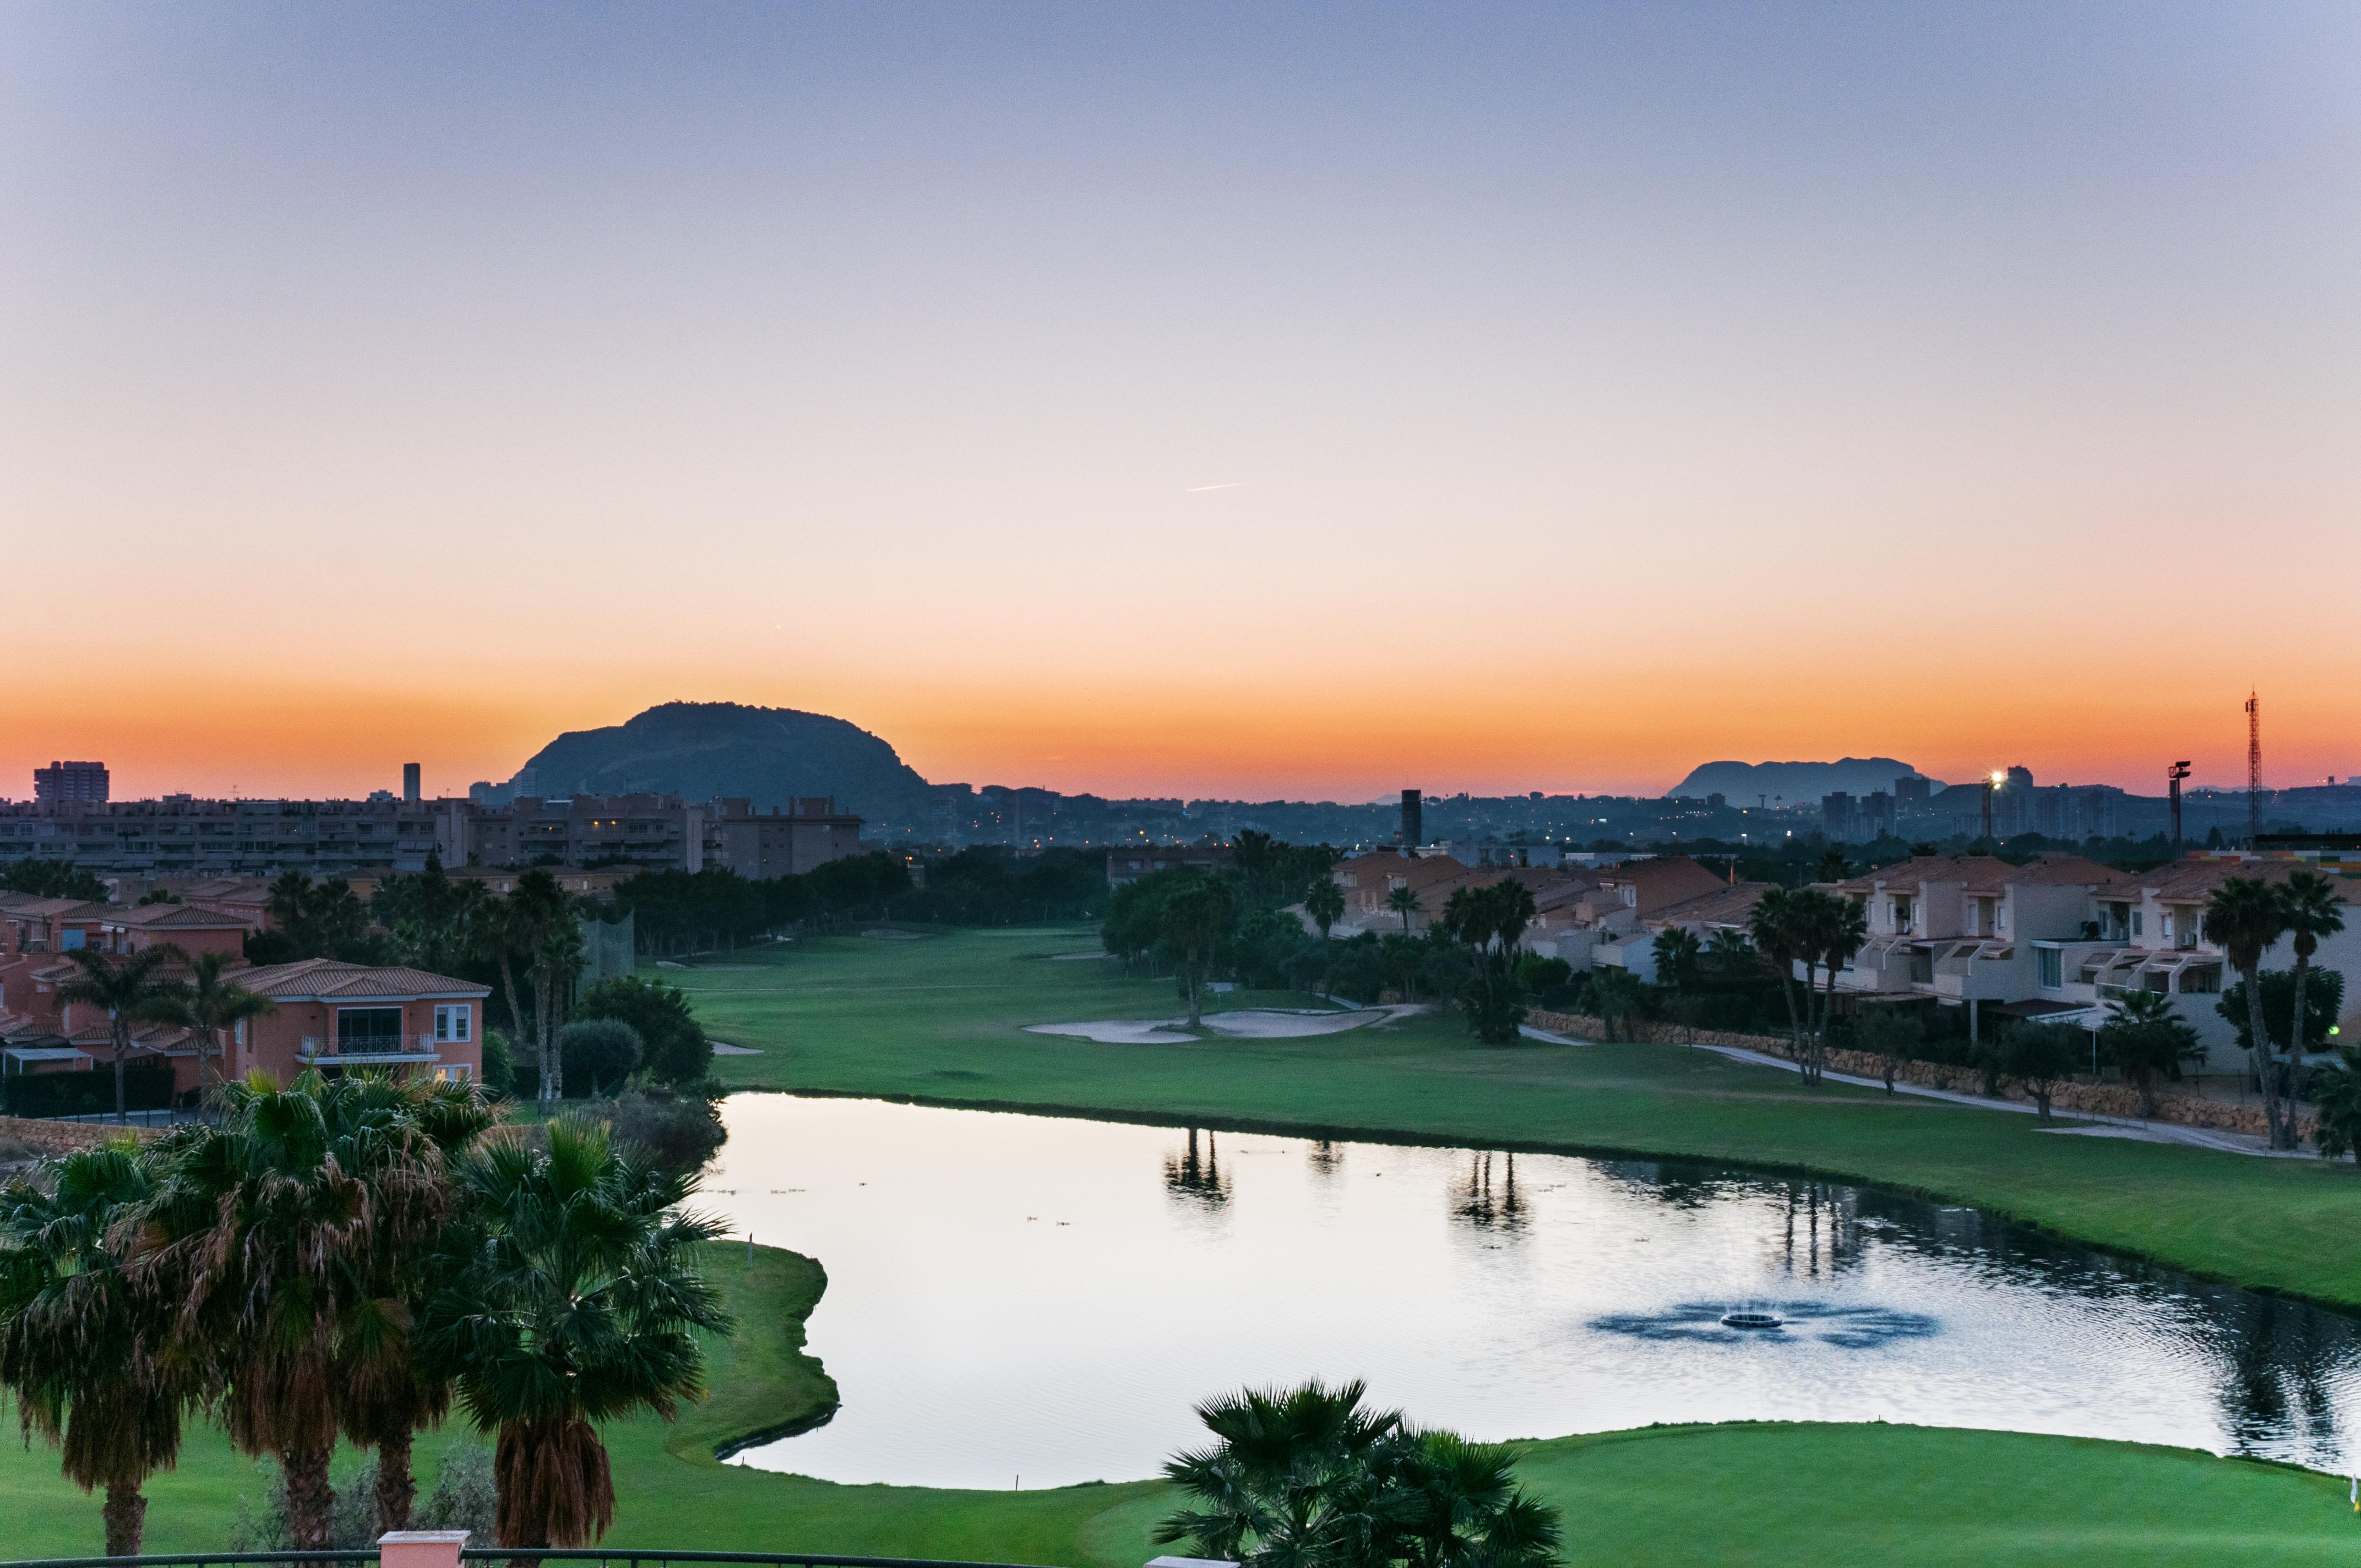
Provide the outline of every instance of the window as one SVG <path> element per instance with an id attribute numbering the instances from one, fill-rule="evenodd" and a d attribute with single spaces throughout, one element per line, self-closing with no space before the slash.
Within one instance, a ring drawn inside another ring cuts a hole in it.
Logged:
<path id="1" fill-rule="evenodd" d="M 379 1052 L 399 1050 L 401 1047 L 403 1014 L 400 1007 L 341 1009 L 336 1014 L 338 1052 Z"/>
<path id="2" fill-rule="evenodd" d="M 471 1005 L 461 1003 L 437 1005 L 434 1010 L 434 1039 L 439 1042 L 467 1042 L 471 1037 Z"/>
<path id="3" fill-rule="evenodd" d="M 2058 948 L 2043 948 L 2037 949 L 2038 984 L 2045 988 L 2058 988 L 2062 986 L 2062 953 Z"/>
<path id="4" fill-rule="evenodd" d="M 2133 911 L 2130 916 L 2130 934 L 2136 938 L 2143 934 L 2144 913 L 2140 911 Z"/>
<path id="5" fill-rule="evenodd" d="M 438 1080 L 449 1082 L 467 1082 L 472 1080 L 473 1069 L 469 1064 L 453 1064 L 437 1067 L 435 1076 Z"/>

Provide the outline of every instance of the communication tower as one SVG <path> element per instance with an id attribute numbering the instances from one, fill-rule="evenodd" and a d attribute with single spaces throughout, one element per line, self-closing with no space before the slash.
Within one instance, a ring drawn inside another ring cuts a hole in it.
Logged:
<path id="1" fill-rule="evenodd" d="M 2248 789 L 2249 846 L 2260 833 L 2260 776 L 2259 706 L 2257 695 L 2250 688 L 2250 695 L 2245 706 L 2249 729 L 2248 765 Z"/>

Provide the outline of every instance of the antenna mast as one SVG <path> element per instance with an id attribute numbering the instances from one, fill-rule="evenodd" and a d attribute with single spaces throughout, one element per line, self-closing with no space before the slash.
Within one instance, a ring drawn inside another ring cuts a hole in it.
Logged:
<path id="1" fill-rule="evenodd" d="M 2249 848 L 2259 832 L 2260 823 L 2260 775 L 2259 707 L 2257 695 L 2250 687 L 2250 695 L 2245 707 L 2249 727 L 2248 781 Z"/>

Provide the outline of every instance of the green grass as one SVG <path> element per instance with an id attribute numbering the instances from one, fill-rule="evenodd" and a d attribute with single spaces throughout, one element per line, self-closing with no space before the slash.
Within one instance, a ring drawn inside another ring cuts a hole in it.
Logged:
<path id="1" fill-rule="evenodd" d="M 1045 961 L 1093 945 L 1088 932 L 942 935 L 914 942 L 834 938 L 734 960 L 750 967 L 661 971 L 689 987 L 715 1033 L 766 1052 L 716 1063 L 726 1080 L 743 1085 L 1530 1146 L 1674 1154 L 1810 1168 L 1938 1192 L 2197 1270 L 2334 1300 L 2361 1302 L 2361 1265 L 2345 1243 L 2361 1219 L 2361 1184 L 2348 1168 L 2034 1133 L 2029 1119 L 1837 1088 L 1808 1093 L 1790 1076 L 1666 1047 L 1477 1048 L 1448 1018 L 1311 1040 L 1121 1047 L 1021 1033 L 1024 1023 L 1174 1014 L 1170 982 L 1125 980 L 1111 963 Z M 2291 1564 L 2350 1561 L 2361 1541 L 2341 1479 L 2162 1448 L 2021 1434 L 1883 1426 L 1735 1424 L 1556 1439 L 1528 1445 L 1527 1481 L 1567 1515 L 1574 1564 Z M 710 1260 L 741 1327 L 711 1349 L 714 1395 L 669 1425 L 651 1417 L 609 1427 L 620 1545 L 982 1559 L 1093 1568 L 1138 1568 L 1171 1495 L 1152 1480 L 1017 1493 L 837 1485 L 718 1463 L 717 1445 L 808 1420 L 834 1404 L 835 1387 L 803 1348 L 803 1321 L 826 1286 L 820 1265 L 789 1253 L 719 1245 Z M 150 1483 L 149 1551 L 225 1549 L 243 1495 L 260 1502 L 269 1475 L 205 1428 L 192 1431 L 180 1468 Z M 0 1442 L 0 1549 L 14 1556 L 83 1554 L 99 1549 L 98 1503 L 61 1482 L 51 1450 Z M 420 1470 L 430 1478 L 448 1432 L 421 1440 Z"/>
<path id="2" fill-rule="evenodd" d="M 1177 1013 L 1170 981 L 1127 980 L 1107 960 L 1052 961 L 1047 955 L 1094 948 L 1093 931 L 941 933 L 908 942 L 836 937 L 732 956 L 730 967 L 659 970 L 688 990 L 712 1032 L 765 1054 L 717 1058 L 716 1073 L 732 1086 L 928 1100 L 1246 1127 L 1405 1137 L 1478 1146 L 1697 1157 L 1893 1184 L 1969 1203 L 2208 1277 L 2361 1307 L 2361 1178 L 2348 1162 L 2266 1160 L 2193 1148 L 2037 1132 L 2033 1117 L 1833 1085 L 1807 1091 L 1793 1075 L 1677 1047 L 1478 1047 L 1453 1015 L 1431 1015 L 1383 1029 L 1279 1042 L 1207 1038 L 1191 1046 L 1115 1046 L 1022 1033 L 1025 1024 Z M 1230 1005 L 1303 998 L 1236 997 Z"/>
<path id="3" fill-rule="evenodd" d="M 2122 1563 L 2273 1568 L 2352 1560 L 2361 1534 L 2335 1477 L 2169 1449 L 2032 1435 L 1886 1426 L 1731 1424 L 1565 1438 L 1527 1445 L 1524 1478 L 1568 1520 L 1573 1564 L 1890 1565 Z M 826 1285 L 819 1265 L 788 1252 L 723 1245 L 708 1264 L 740 1321 L 735 1338 L 711 1346 L 714 1395 L 671 1426 L 651 1417 L 608 1429 L 619 1503 L 612 1545 L 953 1558 L 1105 1568 L 1136 1568 L 1157 1552 L 1148 1533 L 1176 1500 L 1163 1483 L 1146 1481 L 1018 1493 L 838 1485 L 717 1463 L 712 1450 L 738 1436 L 808 1418 L 834 1404 L 835 1387 L 803 1349 L 803 1321 Z M 180 1469 L 150 1483 L 149 1552 L 225 1549 L 241 1492 L 259 1502 L 269 1476 L 208 1428 L 192 1434 Z M 52 1450 L 0 1444 L 0 1549 L 14 1556 L 81 1554 L 99 1551 L 98 1505 L 60 1480 Z M 421 1441 L 421 1472 L 429 1474 L 450 1433 Z"/>

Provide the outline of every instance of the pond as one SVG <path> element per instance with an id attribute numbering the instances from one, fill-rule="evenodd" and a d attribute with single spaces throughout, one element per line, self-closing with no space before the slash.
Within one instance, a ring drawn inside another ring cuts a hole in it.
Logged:
<path id="1" fill-rule="evenodd" d="M 839 1383 L 843 1407 L 827 1425 L 740 1454 L 739 1462 L 841 1481 L 1006 1488 L 1148 1476 L 1172 1450 L 1199 1441 L 1192 1404 L 1242 1385 L 1364 1377 L 1374 1401 L 1481 1439 L 1531 1438 L 1671 1422 L 1756 1419 L 1872 1420 L 2010 1429 L 2154 1442 L 2351 1469 L 2361 1402 L 2361 1326 L 2348 1318 L 2092 1252 L 1981 1214 L 1866 1188 L 1719 1168 L 1306 1139 L 769 1094 L 729 1100 L 730 1135 L 706 1201 L 741 1234 L 818 1257 L 830 1283 L 809 1324 L 809 1348 Z M 1776 1327 L 1725 1326 L 1732 1312 L 1775 1317 Z"/>

